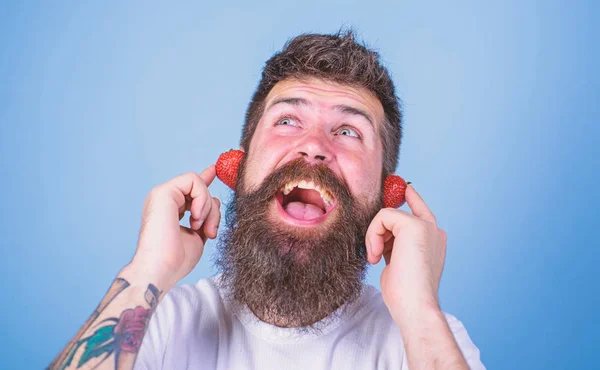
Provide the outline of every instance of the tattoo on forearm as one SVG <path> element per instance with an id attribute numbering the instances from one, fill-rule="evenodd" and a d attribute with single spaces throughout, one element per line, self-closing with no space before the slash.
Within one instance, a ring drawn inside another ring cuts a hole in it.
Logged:
<path id="1" fill-rule="evenodd" d="M 97 324 L 94 333 L 86 337 L 82 337 L 112 300 L 130 285 L 127 281 L 119 278 L 115 280 L 108 293 L 95 311 L 70 343 L 49 368 L 62 370 L 70 366 L 77 351 L 83 346 L 84 350 L 77 364 L 77 369 L 94 358 L 103 356 L 98 364 L 102 363 L 109 357 L 114 354 L 115 369 L 119 369 L 120 365 L 128 361 L 126 353 L 136 354 L 139 350 L 151 316 L 157 305 L 161 292 L 153 284 L 149 284 L 144 297 L 150 308 L 145 308 L 141 306 L 124 310 L 119 317 L 106 318 Z"/>
<path id="2" fill-rule="evenodd" d="M 155 309 L 158 303 L 158 299 L 162 293 L 162 291 L 158 291 L 158 290 L 153 284 L 149 284 L 149 285 L 145 294 L 145 298 L 151 309 Z"/>

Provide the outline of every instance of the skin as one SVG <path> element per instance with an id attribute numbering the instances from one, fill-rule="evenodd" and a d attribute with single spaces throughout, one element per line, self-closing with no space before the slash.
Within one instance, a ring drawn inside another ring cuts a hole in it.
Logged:
<path id="1" fill-rule="evenodd" d="M 378 132 L 384 116 L 380 102 L 369 91 L 313 80 L 290 80 L 277 84 L 266 99 L 265 112 L 250 143 L 246 184 L 251 188 L 257 186 L 274 170 L 300 156 L 312 163 L 322 162 L 344 180 L 353 196 L 361 202 L 373 202 L 381 189 L 382 145 Z M 413 187 L 409 186 L 406 191 L 406 201 L 412 212 L 383 208 L 372 221 L 366 235 L 368 262 L 376 264 L 384 257 L 386 264 L 381 276 L 381 288 L 384 301 L 401 332 L 410 369 L 468 369 L 439 306 L 437 293 L 445 259 L 446 247 L 446 233 L 438 227 L 434 215 Z M 159 292 L 158 301 L 196 266 L 201 256 L 207 238 L 215 238 L 221 214 L 219 200 L 211 196 L 208 188 L 216 176 L 215 168 L 213 164 L 199 174 L 192 172 L 181 175 L 153 189 L 144 202 L 141 231 L 136 253 L 132 261 L 119 273 L 118 278 L 129 283 L 128 288 L 111 298 L 110 303 L 97 314 L 94 322 L 121 315 L 123 311 L 137 306 L 148 307 L 147 288 L 151 283 Z M 116 361 L 96 359 L 85 362 L 81 369 L 113 369 Z M 118 369 L 131 369 L 137 353 L 122 352 Z M 49 368 L 58 369 L 69 351 L 68 346 Z M 347 106 L 368 116 L 371 121 L 359 114 L 343 113 L 335 106 Z M 190 229 L 179 225 L 185 211 L 190 211 Z M 289 98 L 306 100 L 309 104 L 272 103 Z M 76 364 L 83 350 L 78 350 L 72 364 Z M 91 329 L 83 333 L 84 337 L 93 333 Z M 290 117 L 288 121 L 282 122 L 282 117 Z"/>
<path id="2" fill-rule="evenodd" d="M 379 135 L 379 129 L 384 117 L 383 107 L 377 98 L 367 91 L 311 79 L 307 81 L 290 80 L 279 83 L 272 89 L 265 102 L 265 111 L 254 134 L 249 149 L 245 182 L 251 186 L 258 186 L 271 172 L 299 156 L 303 157 L 310 163 L 324 163 L 346 183 L 352 195 L 361 201 L 372 203 L 378 195 L 377 189 L 381 188 L 382 145 Z M 340 112 L 334 108 L 342 105 L 352 107 L 362 111 L 371 117 L 374 122 L 370 123 L 367 119 L 359 115 Z M 275 101 L 287 98 L 299 98 L 307 100 L 310 105 L 301 107 L 286 103 L 272 105 Z M 290 117 L 288 125 L 280 124 L 283 117 Z M 258 150 L 258 148 L 268 148 L 268 150 Z"/>

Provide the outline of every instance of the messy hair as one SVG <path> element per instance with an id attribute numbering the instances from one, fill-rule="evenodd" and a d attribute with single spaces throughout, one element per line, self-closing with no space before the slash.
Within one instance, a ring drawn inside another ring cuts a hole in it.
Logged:
<path id="1" fill-rule="evenodd" d="M 266 62 L 260 81 L 247 110 L 240 144 L 244 150 L 248 151 L 252 137 L 265 109 L 265 100 L 270 91 L 278 82 L 288 79 L 318 78 L 322 80 L 366 89 L 375 95 L 382 104 L 384 112 L 384 121 L 379 132 L 383 146 L 383 176 L 394 172 L 396 168 L 402 135 L 402 114 L 400 101 L 395 94 L 395 88 L 388 71 L 380 62 L 379 54 L 355 40 L 354 34 L 351 30 L 331 35 L 319 34 L 303 34 L 288 41 L 280 52 L 276 53 Z"/>

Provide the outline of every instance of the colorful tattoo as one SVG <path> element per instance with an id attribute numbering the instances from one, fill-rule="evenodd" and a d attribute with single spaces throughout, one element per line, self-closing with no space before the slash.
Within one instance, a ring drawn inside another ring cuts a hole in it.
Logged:
<path id="1" fill-rule="evenodd" d="M 134 309 L 128 309 L 122 312 L 119 318 L 108 318 L 101 321 L 92 335 L 82 338 L 81 337 L 100 314 L 116 296 L 129 286 L 128 282 L 123 279 L 117 279 L 110 289 L 107 295 L 78 334 L 59 357 L 48 368 L 63 370 L 70 366 L 77 351 L 83 346 L 84 350 L 77 364 L 77 369 L 92 359 L 102 356 L 101 363 L 114 353 L 115 369 L 119 368 L 121 364 L 129 360 L 123 357 L 128 353 L 136 354 L 139 350 L 146 330 L 152 314 L 157 305 L 161 292 L 150 283 L 144 296 L 150 308 L 138 306 Z"/>

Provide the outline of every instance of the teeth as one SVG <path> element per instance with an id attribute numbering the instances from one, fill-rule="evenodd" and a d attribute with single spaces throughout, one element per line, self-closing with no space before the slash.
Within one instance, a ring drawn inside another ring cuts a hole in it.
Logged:
<path id="1" fill-rule="evenodd" d="M 287 195 L 296 187 L 303 189 L 313 189 L 319 192 L 324 202 L 327 207 L 331 206 L 333 203 L 333 198 L 331 194 L 326 190 L 319 185 L 317 185 L 312 181 L 308 181 L 302 180 L 298 182 L 293 182 L 286 184 L 282 190 L 283 194 Z"/>
<path id="2" fill-rule="evenodd" d="M 283 192 L 284 195 L 288 195 L 293 189 L 295 187 L 293 183 L 289 183 L 284 187 Z"/>
<path id="3" fill-rule="evenodd" d="M 330 206 L 333 202 L 332 197 L 328 194 L 330 193 L 322 192 L 321 191 L 321 196 L 325 202 L 326 204 L 326 206 Z"/>
<path id="4" fill-rule="evenodd" d="M 298 187 L 304 189 L 314 189 L 315 187 L 314 183 L 312 181 L 308 182 L 303 180 L 298 183 Z"/>

